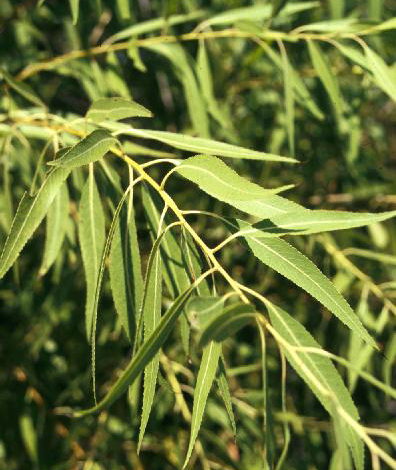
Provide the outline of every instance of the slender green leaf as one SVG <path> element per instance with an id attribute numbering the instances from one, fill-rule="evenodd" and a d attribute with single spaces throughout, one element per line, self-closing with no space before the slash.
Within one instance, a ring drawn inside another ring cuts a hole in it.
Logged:
<path id="1" fill-rule="evenodd" d="M 48 211 L 62 184 L 70 173 L 68 169 L 59 168 L 50 171 L 47 176 L 42 185 L 34 197 L 30 197 L 27 193 L 23 195 L 12 223 L 11 229 L 4 246 L 0 259 L 0 279 L 5 275 L 8 270 L 13 264 L 26 243 L 30 238 Z"/>
<path id="2" fill-rule="evenodd" d="M 142 346 L 134 356 L 127 367 L 103 399 L 95 406 L 89 409 L 80 411 L 76 411 L 71 414 L 75 417 L 83 417 L 100 411 L 108 407 L 123 393 L 127 390 L 128 386 L 132 384 L 155 355 L 163 344 L 172 330 L 178 317 L 181 313 L 185 304 L 196 286 L 192 284 L 188 289 L 179 296 L 161 319 L 159 324 L 148 340 L 144 342 Z"/>
<path id="3" fill-rule="evenodd" d="M 219 106 L 217 101 L 214 95 L 212 77 L 208 56 L 205 43 L 202 39 L 199 44 L 196 68 L 199 83 L 209 112 L 218 123 L 225 128 L 230 127 L 229 119 Z"/>
<path id="4" fill-rule="evenodd" d="M 87 289 L 85 310 L 86 320 L 86 333 L 88 341 L 91 342 L 91 338 L 95 295 L 101 260 L 105 243 L 105 219 L 100 196 L 98 191 L 93 172 L 91 171 L 82 191 L 79 209 L 79 216 L 78 231 Z"/>
<path id="5" fill-rule="evenodd" d="M 71 148 L 59 158 L 47 163 L 54 166 L 71 169 L 79 167 L 96 161 L 103 157 L 107 153 L 111 146 L 116 144 L 117 140 L 108 132 L 100 129 L 94 131 Z"/>
<path id="6" fill-rule="evenodd" d="M 335 403 L 346 411 L 354 420 L 359 420 L 359 415 L 350 395 L 341 378 L 338 372 L 330 360 L 326 357 L 299 351 L 297 354 L 309 372 L 322 387 L 330 392 L 331 396 L 325 395 L 312 379 L 296 360 L 289 350 L 281 344 L 283 350 L 288 361 L 308 385 L 331 416 L 338 416 L 338 413 L 334 405 Z M 268 303 L 268 310 L 272 325 L 277 332 L 285 341 L 293 347 L 305 347 L 322 348 L 302 325 L 283 310 L 272 304 Z M 364 456 L 363 443 L 360 438 L 350 426 L 345 421 L 340 429 L 343 437 L 351 449 L 352 453 L 357 469 L 363 470 Z"/>
<path id="7" fill-rule="evenodd" d="M 235 438 L 236 434 L 236 425 L 235 418 L 232 405 L 231 396 L 228 384 L 226 370 L 223 358 L 221 354 L 219 362 L 218 373 L 216 377 L 216 381 L 221 395 L 224 402 L 227 413 L 229 418 L 234 435 Z"/>
<path id="8" fill-rule="evenodd" d="M 301 235 L 325 232 L 328 231 L 341 230 L 359 227 L 386 220 L 395 216 L 396 211 L 391 211 L 377 214 L 371 213 L 358 213 L 339 211 L 317 210 L 307 210 L 293 213 L 292 212 L 280 215 L 271 216 L 270 220 L 265 220 L 252 225 L 239 221 L 244 228 L 244 236 L 248 237 L 252 235 L 257 238 L 262 237 L 288 235 Z"/>
<path id="9" fill-rule="evenodd" d="M 175 167 L 175 171 L 196 184 L 204 191 L 208 194 L 220 200 L 233 205 L 233 201 L 248 201 L 266 198 L 290 186 L 282 187 L 271 190 L 265 189 L 245 179 L 219 159 L 209 155 L 198 155 L 189 158 L 181 162 L 179 166 Z"/>
<path id="10" fill-rule="evenodd" d="M 11 88 L 13 88 L 16 92 L 35 105 L 45 107 L 45 105 L 41 99 L 36 95 L 29 85 L 26 84 L 26 83 L 14 80 L 4 69 L 0 69 L 0 73 L 3 77 L 3 78 Z"/>
<path id="11" fill-rule="evenodd" d="M 69 0 L 69 3 L 72 15 L 72 20 L 74 25 L 77 24 L 79 13 L 79 0 Z"/>
<path id="12" fill-rule="evenodd" d="M 371 49 L 369 47 L 365 47 L 365 53 L 367 60 L 368 65 L 374 76 L 377 85 L 394 101 L 396 101 L 396 80 L 394 75 L 388 66 L 382 58 Z"/>
<path id="13" fill-rule="evenodd" d="M 295 144 L 294 146 L 295 139 L 294 116 L 294 93 L 292 83 L 292 74 L 289 60 L 287 56 L 286 50 L 282 42 L 281 45 L 281 52 L 283 68 L 284 80 L 285 105 L 286 111 L 286 116 L 288 135 L 289 147 L 290 155 L 293 157 L 295 153 Z"/>
<path id="14" fill-rule="evenodd" d="M 291 158 L 275 155 L 248 149 L 225 143 L 208 139 L 169 132 L 127 128 L 129 129 L 119 131 L 119 133 L 133 135 L 138 137 L 156 140 L 169 145 L 178 149 L 206 154 L 215 155 L 221 157 L 227 157 L 241 159 L 248 159 L 266 161 L 273 161 L 294 163 L 298 161 Z"/>
<path id="15" fill-rule="evenodd" d="M 221 350 L 221 343 L 219 343 L 212 341 L 204 348 L 197 378 L 197 382 L 194 391 L 194 397 L 191 427 L 191 432 L 189 444 L 183 468 L 187 466 L 189 460 L 201 425 L 206 403 L 216 372 Z"/>
<path id="16" fill-rule="evenodd" d="M 122 20 L 125 20 L 130 19 L 131 15 L 129 0 L 116 0 L 117 6 L 118 11 L 120 16 Z"/>
<path id="17" fill-rule="evenodd" d="M 186 306 L 186 313 L 190 323 L 193 327 L 197 329 L 201 329 L 208 321 L 222 310 L 224 302 L 224 297 L 208 296 L 198 296 L 190 299 Z"/>
<path id="18" fill-rule="evenodd" d="M 211 341 L 221 342 L 234 335 L 237 331 L 253 321 L 256 316 L 255 310 L 253 306 L 249 304 L 239 304 L 233 304 L 223 309 L 206 322 L 202 329 L 198 342 L 198 347 L 202 347 L 207 345 Z"/>
<path id="19" fill-rule="evenodd" d="M 180 44 L 163 44 L 148 45 L 143 46 L 166 57 L 173 65 L 176 75 L 183 85 L 184 92 L 190 118 L 196 133 L 202 137 L 209 137 L 209 124 L 206 107 L 192 66 L 190 63 L 192 61 Z"/>
<path id="20" fill-rule="evenodd" d="M 107 120 L 113 120 L 115 121 L 127 118 L 136 117 L 152 117 L 152 112 L 134 101 L 119 97 L 113 97 L 111 98 L 102 98 L 94 102 L 89 109 L 86 115 L 86 117 L 97 123 Z"/>
<path id="21" fill-rule="evenodd" d="M 120 31 L 106 39 L 105 44 L 111 44 L 117 41 L 123 40 L 143 34 L 149 33 L 171 26 L 196 20 L 206 15 L 205 10 L 198 10 L 185 14 L 173 15 L 166 17 L 157 18 L 140 22 Z"/>
<path id="22" fill-rule="evenodd" d="M 338 83 L 332 72 L 329 64 L 319 46 L 311 40 L 308 40 L 308 48 L 312 63 L 329 96 L 330 100 L 339 116 L 342 115 L 344 109 L 344 105 Z"/>
<path id="23" fill-rule="evenodd" d="M 22 440 L 28 454 L 32 462 L 38 467 L 38 445 L 37 432 L 31 416 L 26 414 L 22 414 L 19 419 L 19 424 Z"/>
<path id="24" fill-rule="evenodd" d="M 147 341 L 158 325 L 161 317 L 162 283 L 162 276 L 161 255 L 158 249 L 154 255 L 154 259 L 152 262 L 153 267 L 147 274 L 145 289 L 146 294 L 143 299 L 142 307 L 142 311 L 144 326 L 144 341 Z M 138 451 L 139 453 L 152 406 L 155 392 L 159 367 L 160 356 L 159 351 L 157 353 L 144 369 L 144 384 L 143 405 L 140 428 L 138 443 Z"/>
<path id="25" fill-rule="evenodd" d="M 309 293 L 333 313 L 346 325 L 353 331 L 374 348 L 379 349 L 374 341 L 344 298 L 336 289 L 329 279 L 307 258 L 296 249 L 285 241 L 278 238 L 266 238 L 246 237 L 247 244 L 258 259 Z"/>
<path id="26" fill-rule="evenodd" d="M 140 255 L 136 228 L 135 217 L 132 204 L 130 200 L 129 207 L 122 210 L 116 227 L 111 249 L 109 266 L 110 282 L 115 307 L 128 338 L 132 342 L 134 338 L 136 329 L 138 310 L 141 305 L 143 286 Z"/>
<path id="27" fill-rule="evenodd" d="M 43 259 L 39 273 L 43 275 L 46 273 L 55 261 L 60 251 L 66 232 L 68 216 L 69 216 L 69 195 L 67 185 L 63 184 L 60 190 L 54 199 L 48 211 L 46 225 L 46 236 Z"/>

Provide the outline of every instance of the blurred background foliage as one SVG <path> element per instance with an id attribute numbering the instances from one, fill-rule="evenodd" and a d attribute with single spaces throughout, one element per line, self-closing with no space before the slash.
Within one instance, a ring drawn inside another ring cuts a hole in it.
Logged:
<path id="1" fill-rule="evenodd" d="M 0 1 L 0 66 L 11 76 L 19 78 L 35 64 L 78 50 L 88 51 L 84 57 L 53 64 L 26 77 L 29 85 L 52 114 L 69 118 L 84 115 L 92 101 L 103 96 L 129 96 L 154 112 L 151 128 L 192 133 L 282 155 L 289 155 L 289 117 L 286 111 L 280 44 L 274 39 L 263 39 L 264 45 L 241 36 L 205 40 L 205 51 L 196 39 L 136 46 L 135 39 L 187 34 L 200 24 L 203 31 L 216 31 L 230 27 L 249 33 L 265 28 L 287 33 L 307 24 L 340 19 L 352 19 L 371 26 L 396 17 L 395 0 L 322 0 L 294 14 L 254 20 L 250 19 L 210 26 L 210 19 L 234 8 L 271 5 L 263 0 L 139 0 L 133 1 L 89 0 L 80 3 L 78 18 L 73 19 L 69 2 L 57 0 Z M 169 469 L 180 468 L 188 439 L 188 426 L 178 412 L 174 413 L 175 396 L 162 377 L 140 456 L 135 455 L 140 412 L 121 399 L 98 417 L 74 420 L 54 414 L 54 408 L 65 406 L 85 407 L 91 405 L 89 347 L 85 339 L 83 311 L 85 299 L 84 278 L 74 225 L 69 223 L 61 254 L 46 276 L 39 275 L 46 227 L 29 243 L 17 265 L 0 284 L 0 469 Z M 283 41 L 288 59 L 309 90 L 310 99 L 298 98 L 294 106 L 295 154 L 301 163 L 293 166 L 240 160 L 234 168 L 266 187 L 295 183 L 287 196 L 306 207 L 376 212 L 395 209 L 396 147 L 396 102 L 379 87 L 365 69 L 328 42 L 320 45 L 340 88 L 345 106 L 341 115 L 334 107 L 311 62 L 305 40 Z M 234 277 L 283 305 L 304 324 L 325 349 L 348 358 L 382 380 L 394 384 L 396 345 L 394 333 L 396 280 L 396 223 L 390 221 L 367 228 L 342 231 L 334 235 L 298 238 L 296 243 L 335 283 L 383 348 L 385 356 L 369 352 L 355 337 L 305 293 L 249 256 L 241 244 L 232 244 L 220 255 Z M 235 442 L 218 391 L 212 391 L 200 436 L 210 468 L 260 469 L 262 448 L 260 347 L 255 328 L 246 328 L 225 345 L 238 431 Z M 280 363 L 276 345 L 270 339 L 268 360 L 270 392 L 277 438 L 282 442 L 282 422 L 290 422 L 292 438 L 285 469 L 338 469 L 334 448 L 335 436 L 324 409 L 290 367 L 287 376 L 287 414 L 280 412 Z M 20 196 L 30 185 L 37 169 L 38 182 L 45 173 L 36 163 L 51 158 L 52 148 L 45 148 L 46 129 L 26 123 L 23 109 L 33 104 L 2 82 L 0 102 L 0 165 L 1 169 L 0 238 L 3 244 Z M 127 362 L 130 348 L 115 317 L 107 280 L 100 306 L 97 376 L 100 394 L 104 393 Z M 340 369 L 353 394 L 364 424 L 396 431 L 396 403 L 357 377 Z M 193 350 L 186 360 L 176 336 L 165 347 L 189 404 L 199 357 Z M 173 177 L 168 187 L 182 207 L 228 214 L 228 208 L 196 192 L 182 180 Z M 396 85 L 396 31 L 391 29 L 367 37 L 367 44 L 385 60 Z M 225 234 L 211 219 L 197 218 L 194 224 L 212 245 Z M 149 243 L 147 227 L 139 200 L 136 208 L 142 255 L 147 258 Z M 214 84 L 206 91 L 196 58 L 206 52 Z M 75 177 L 70 188 L 70 216 L 75 217 L 81 182 Z M 90 53 L 90 48 L 131 40 L 129 47 L 106 53 Z M 127 27 L 158 18 L 164 19 L 157 28 L 148 27 L 130 35 Z M 392 455 L 396 444 L 380 439 L 382 447 Z M 194 85 L 203 90 L 204 100 L 194 97 Z M 152 145 L 154 152 L 168 152 L 168 148 Z M 200 468 L 203 464 L 200 460 L 191 461 L 191 468 Z M 194 113 L 200 113 L 205 119 L 194 122 Z M 6 128 L 14 125 L 11 139 Z M 168 378 L 163 366 L 161 374 Z"/>

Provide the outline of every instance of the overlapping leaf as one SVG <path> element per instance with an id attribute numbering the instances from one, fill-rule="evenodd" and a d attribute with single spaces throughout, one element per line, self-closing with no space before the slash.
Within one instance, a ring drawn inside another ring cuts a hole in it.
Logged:
<path id="1" fill-rule="evenodd" d="M 111 146 L 116 144 L 117 140 L 107 131 L 100 129 L 94 131 L 85 138 L 72 147 L 59 158 L 47 163 L 50 165 L 70 169 L 76 168 L 96 161 L 103 157 L 109 150 Z"/>
<path id="2" fill-rule="evenodd" d="M 34 197 L 30 197 L 26 192 L 20 202 L 12 224 L 10 232 L 6 240 L 0 259 L 0 278 L 2 278 L 13 264 L 26 243 L 30 238 L 48 211 L 62 184 L 70 173 L 68 169 L 59 168 L 50 171 L 42 185 Z"/>
<path id="3" fill-rule="evenodd" d="M 308 385 L 331 416 L 338 418 L 338 414 L 335 404 L 342 407 L 355 421 L 359 420 L 358 412 L 347 389 L 332 362 L 326 357 L 318 355 L 301 352 L 296 353 L 304 364 L 307 370 L 303 369 L 287 348 L 281 345 L 287 359 L 293 367 Z M 272 325 L 285 341 L 293 347 L 304 347 L 321 348 L 320 346 L 302 325 L 287 313 L 278 307 L 272 304 L 268 304 L 268 310 Z M 361 439 L 350 426 L 349 424 L 344 422 L 343 426 L 339 427 L 343 437 L 350 447 L 355 463 L 357 469 L 362 470 L 364 462 L 363 443 Z M 331 396 L 322 392 L 323 388 L 329 391 Z M 317 387 L 318 382 L 322 388 Z M 314 377 L 315 381 L 311 378 Z"/>
<path id="4" fill-rule="evenodd" d="M 95 122 L 99 123 L 106 120 L 113 120 L 115 121 L 127 118 L 136 117 L 152 117 L 152 112 L 141 105 L 133 101 L 118 97 L 113 97 L 111 98 L 102 98 L 94 102 L 89 109 L 86 116 L 88 118 Z"/>
<path id="5" fill-rule="evenodd" d="M 330 280 L 307 258 L 295 248 L 282 239 L 276 238 L 259 238 L 250 236 L 245 238 L 249 247 L 255 256 L 267 265 L 284 276 L 309 293 L 333 313 L 346 325 L 374 348 L 378 348 L 375 342 L 364 327 L 358 317 L 353 311 L 342 295 L 338 292 Z"/>
<path id="6" fill-rule="evenodd" d="M 266 161 L 272 161 L 293 163 L 297 161 L 291 158 L 248 149 L 214 140 L 169 132 L 161 131 L 155 131 L 143 129 L 135 129 L 129 128 L 118 132 L 125 134 L 132 135 L 138 137 L 156 140 L 181 150 L 199 153 L 215 155 L 217 156 L 241 159 L 248 159 Z"/>
<path id="7" fill-rule="evenodd" d="M 86 302 L 85 311 L 87 340 L 91 342 L 91 337 L 93 318 L 93 308 L 97 283 L 102 255 L 105 243 L 105 220 L 101 200 L 92 171 L 83 188 L 80 201 L 78 231 L 82 257 L 86 281 Z"/>

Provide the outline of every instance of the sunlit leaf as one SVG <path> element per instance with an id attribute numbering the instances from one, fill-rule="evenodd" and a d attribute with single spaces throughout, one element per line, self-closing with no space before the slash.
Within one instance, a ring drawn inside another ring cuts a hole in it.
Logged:
<path id="1" fill-rule="evenodd" d="M 80 201 L 78 231 L 82 257 L 86 281 L 86 303 L 85 307 L 86 317 L 86 333 L 88 341 L 91 342 L 91 334 L 92 330 L 95 295 L 101 260 L 105 243 L 105 219 L 101 200 L 94 177 L 93 172 L 90 172 L 89 176 L 83 188 Z"/>
<path id="2" fill-rule="evenodd" d="M 359 420 L 359 415 L 350 395 L 341 378 L 338 372 L 330 360 L 326 357 L 305 352 L 300 352 L 296 353 L 306 367 L 306 370 L 302 368 L 288 348 L 282 344 L 280 345 L 284 352 L 288 361 L 311 389 L 331 416 L 339 416 L 333 400 L 336 400 L 336 404 L 344 409 L 351 417 L 357 421 Z M 268 303 L 268 312 L 273 326 L 277 332 L 291 347 L 304 347 L 321 348 L 320 346 L 302 325 L 283 310 L 272 304 Z M 357 469 L 362 470 L 364 461 L 363 442 L 349 424 L 344 422 L 341 429 L 343 437 L 351 449 L 352 453 Z M 322 389 L 317 386 L 317 382 L 323 388 L 331 393 L 332 398 L 322 392 Z M 306 372 L 308 370 L 311 375 Z"/>
<path id="3" fill-rule="evenodd" d="M 127 118 L 136 117 L 152 117 L 152 112 L 141 105 L 133 101 L 118 97 L 113 97 L 111 98 L 102 98 L 94 102 L 88 110 L 86 117 L 97 123 L 107 120 L 115 120 L 115 121 Z"/>
<path id="4" fill-rule="evenodd" d="M 246 237 L 247 244 L 256 257 L 264 263 L 309 293 L 333 313 L 346 325 L 374 348 L 379 349 L 375 342 L 364 327 L 358 317 L 353 311 L 342 295 L 338 292 L 330 280 L 307 258 L 295 248 L 282 239 L 276 238 L 266 238 Z"/>
<path id="5" fill-rule="evenodd" d="M 54 166 L 71 169 L 79 167 L 96 161 L 103 157 L 109 150 L 111 146 L 116 144 L 117 140 L 108 132 L 104 130 L 96 130 L 80 141 L 59 158 L 47 163 Z"/>
<path id="6" fill-rule="evenodd" d="M 377 85 L 394 101 L 396 101 L 396 81 L 394 76 L 388 66 L 382 58 L 371 49 L 369 47 L 365 47 L 365 53 L 367 60 L 368 65 L 374 76 Z"/>
<path id="7" fill-rule="evenodd" d="M 4 246 L 0 259 L 0 278 L 2 278 L 13 264 L 26 243 L 30 238 L 48 211 L 62 184 L 70 173 L 68 169 L 59 168 L 50 171 L 42 185 L 34 197 L 30 197 L 26 192 L 20 202 L 12 224 L 11 229 Z"/>

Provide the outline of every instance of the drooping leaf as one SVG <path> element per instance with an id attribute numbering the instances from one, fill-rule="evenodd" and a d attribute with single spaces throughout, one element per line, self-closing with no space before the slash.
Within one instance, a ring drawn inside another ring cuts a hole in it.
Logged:
<path id="1" fill-rule="evenodd" d="M 12 224 L 10 232 L 6 240 L 0 259 L 0 279 L 5 275 L 8 270 L 13 264 L 26 243 L 30 238 L 48 211 L 62 184 L 70 173 L 68 169 L 59 168 L 50 171 L 40 188 L 34 197 L 30 197 L 26 192 L 20 202 Z"/>
<path id="2" fill-rule="evenodd" d="M 188 289 L 179 296 L 161 319 L 159 324 L 148 340 L 144 342 L 141 347 L 134 356 L 127 367 L 103 399 L 95 406 L 89 409 L 80 411 L 76 411 L 71 414 L 75 417 L 83 417 L 100 411 L 108 407 L 123 393 L 127 390 L 128 386 L 132 384 L 161 347 L 172 330 L 178 317 L 181 313 L 186 302 L 196 286 L 192 284 Z"/>
<path id="3" fill-rule="evenodd" d="M 130 341 L 134 340 L 138 314 L 142 299 L 143 285 L 139 247 L 138 243 L 134 211 L 133 212 L 132 200 L 129 207 L 122 210 L 116 227 L 111 249 L 109 266 L 110 282 L 114 304 L 126 334 Z"/>
<path id="4" fill-rule="evenodd" d="M 207 322 L 222 310 L 224 302 L 224 297 L 211 296 L 197 296 L 190 299 L 186 306 L 186 311 L 189 321 L 195 329 L 201 329 Z"/>
<path id="5" fill-rule="evenodd" d="M 394 101 L 396 101 L 396 82 L 395 78 L 390 69 L 383 59 L 370 48 L 366 46 L 365 49 L 365 53 L 367 60 L 368 65 L 374 76 L 376 84 Z"/>
<path id="6" fill-rule="evenodd" d="M 157 18 L 139 22 L 120 31 L 106 39 L 105 44 L 111 44 L 117 41 L 124 40 L 136 36 L 152 32 L 171 26 L 195 20 L 207 15 L 204 10 L 197 10 L 186 14 L 172 15 L 168 17 Z"/>
<path id="7" fill-rule="evenodd" d="M 228 384 L 227 376 L 224 361 L 221 354 L 219 362 L 218 373 L 216 377 L 217 384 L 225 406 L 231 425 L 234 434 L 234 438 L 236 435 L 236 425 L 235 418 L 232 405 L 231 396 Z"/>
<path id="8" fill-rule="evenodd" d="M 333 400 L 335 400 L 337 405 L 343 408 L 351 417 L 357 421 L 359 420 L 359 415 L 350 395 L 341 378 L 338 372 L 332 363 L 327 357 L 301 352 L 296 353 L 307 369 L 303 369 L 299 363 L 286 347 L 281 344 L 283 350 L 287 359 L 292 366 L 308 385 L 331 416 L 339 416 Z M 322 348 L 300 323 L 283 310 L 273 304 L 267 303 L 268 311 L 273 327 L 282 338 L 293 347 L 303 347 Z M 343 422 L 343 426 L 340 429 L 344 438 L 351 450 L 355 463 L 357 469 L 363 470 L 364 456 L 363 443 L 361 439 L 347 422 Z M 332 398 L 322 392 L 322 390 L 317 386 L 316 381 L 323 388 L 331 393 Z M 314 376 L 315 382 L 312 379 Z"/>
<path id="9" fill-rule="evenodd" d="M 270 220 L 265 220 L 252 225 L 240 221 L 246 236 L 263 237 L 287 235 L 303 235 L 337 230 L 341 230 L 359 227 L 386 220 L 395 216 L 396 211 L 392 211 L 375 214 L 376 213 L 357 213 L 344 211 L 310 210 L 306 209 L 295 213 L 291 212 L 281 215 L 271 216 Z"/>
<path id="10" fill-rule="evenodd" d="M 295 153 L 294 146 L 295 137 L 294 116 L 294 91 L 292 83 L 292 71 L 288 57 L 283 43 L 281 43 L 281 52 L 283 69 L 285 102 L 286 116 L 288 136 L 289 146 L 290 155 L 293 157 Z"/>
<path id="11" fill-rule="evenodd" d="M 254 307 L 249 304 L 239 303 L 237 304 L 233 304 L 223 309 L 210 319 L 205 324 L 202 328 L 198 342 L 198 347 L 202 347 L 207 345 L 211 341 L 221 342 L 234 335 L 237 331 L 253 321 L 254 321 L 256 314 Z"/>
<path id="12" fill-rule="evenodd" d="M 339 116 L 343 114 L 344 105 L 338 82 L 334 75 L 326 58 L 319 46 L 311 40 L 308 40 L 308 48 L 312 63 L 321 81 L 329 96 L 329 98 L 336 111 Z"/>
<path id="13" fill-rule="evenodd" d="M 55 197 L 48 211 L 46 226 L 46 236 L 43 259 L 39 274 L 44 275 L 49 269 L 55 261 L 59 253 L 66 233 L 67 223 L 69 212 L 69 195 L 67 185 L 63 184 L 60 190 Z"/>
<path id="14" fill-rule="evenodd" d="M 86 322 L 86 333 L 88 341 L 91 342 L 91 337 L 93 318 L 93 308 L 100 264 L 105 244 L 105 219 L 100 196 L 98 191 L 93 172 L 91 171 L 82 191 L 80 200 L 78 229 L 79 239 L 86 281 L 86 304 L 85 308 Z"/>
<path id="15" fill-rule="evenodd" d="M 208 155 L 199 155 L 189 158 L 181 162 L 175 169 L 176 172 L 198 185 L 204 191 L 208 194 L 222 201 L 233 205 L 233 201 L 249 201 L 253 200 L 264 199 L 286 188 L 284 187 L 271 190 L 265 189 L 249 181 L 241 176 L 221 160 L 215 157 Z"/>
<path id="16" fill-rule="evenodd" d="M 12 76 L 8 74 L 4 69 L 0 69 L 0 74 L 10 87 L 14 89 L 18 94 L 22 96 L 29 101 L 34 104 L 41 107 L 46 107 L 42 100 L 38 97 L 29 85 L 23 82 L 14 80 Z"/>
<path id="17" fill-rule="evenodd" d="M 189 114 L 192 123 L 195 131 L 200 137 L 209 137 L 209 123 L 205 103 L 198 85 L 197 79 L 191 64 L 192 59 L 188 56 L 183 48 L 180 44 L 163 44 L 157 44 L 144 46 L 155 52 L 164 56 L 171 62 L 174 68 L 176 75 L 182 84 Z"/>
<path id="18" fill-rule="evenodd" d="M 153 266 L 147 274 L 145 289 L 145 294 L 141 308 L 143 317 L 144 327 L 144 341 L 147 341 L 158 325 L 161 317 L 162 285 L 162 270 L 161 255 L 158 249 L 154 255 L 154 260 L 149 262 Z M 144 372 L 144 381 L 143 404 L 137 451 L 139 452 L 142 442 L 152 406 L 156 387 L 160 356 L 158 351 L 151 361 L 146 366 Z"/>
<path id="19" fill-rule="evenodd" d="M 117 6 L 118 11 L 120 16 L 122 20 L 125 20 L 130 19 L 131 15 L 129 0 L 116 0 Z"/>
<path id="20" fill-rule="evenodd" d="M 112 97 L 110 98 L 102 98 L 94 102 L 89 109 L 86 115 L 86 117 L 97 123 L 107 120 L 112 120 L 116 121 L 127 118 L 136 117 L 152 117 L 152 112 L 134 101 L 119 97 Z"/>
<path id="21" fill-rule="evenodd" d="M 295 248 L 282 239 L 276 238 L 267 238 L 245 237 L 247 243 L 254 255 L 264 263 L 309 293 L 333 313 L 346 325 L 374 348 L 378 349 L 377 345 L 362 324 L 358 317 L 353 311 L 342 295 L 338 292 L 332 283 L 313 263 Z"/>
<path id="22" fill-rule="evenodd" d="M 191 431 L 189 444 L 183 468 L 187 466 L 189 460 L 201 425 L 206 403 L 216 372 L 221 350 L 221 343 L 219 343 L 212 341 L 204 348 L 196 384 L 194 391 L 194 396 L 192 417 L 191 424 Z"/>
<path id="23" fill-rule="evenodd" d="M 78 20 L 79 12 L 79 0 L 69 0 L 69 3 L 72 15 L 72 20 L 74 25 L 76 25 Z"/>
<path id="24" fill-rule="evenodd" d="M 131 135 L 138 137 L 156 140 L 181 150 L 232 158 L 243 159 L 248 159 L 266 161 L 288 162 L 291 163 L 297 162 L 294 159 L 252 150 L 221 142 L 209 139 L 162 131 L 155 131 L 143 129 L 130 129 L 120 130 L 120 133 Z"/>
<path id="25" fill-rule="evenodd" d="M 225 128 L 230 127 L 229 119 L 219 106 L 214 94 L 213 87 L 212 75 L 205 43 L 204 41 L 200 41 L 199 44 L 196 68 L 199 82 L 209 112 L 218 123 Z"/>
<path id="26" fill-rule="evenodd" d="M 79 167 L 96 161 L 103 157 L 107 153 L 111 146 L 116 144 L 117 140 L 107 131 L 100 129 L 94 131 L 71 148 L 59 158 L 47 163 L 54 166 L 71 169 Z"/>

